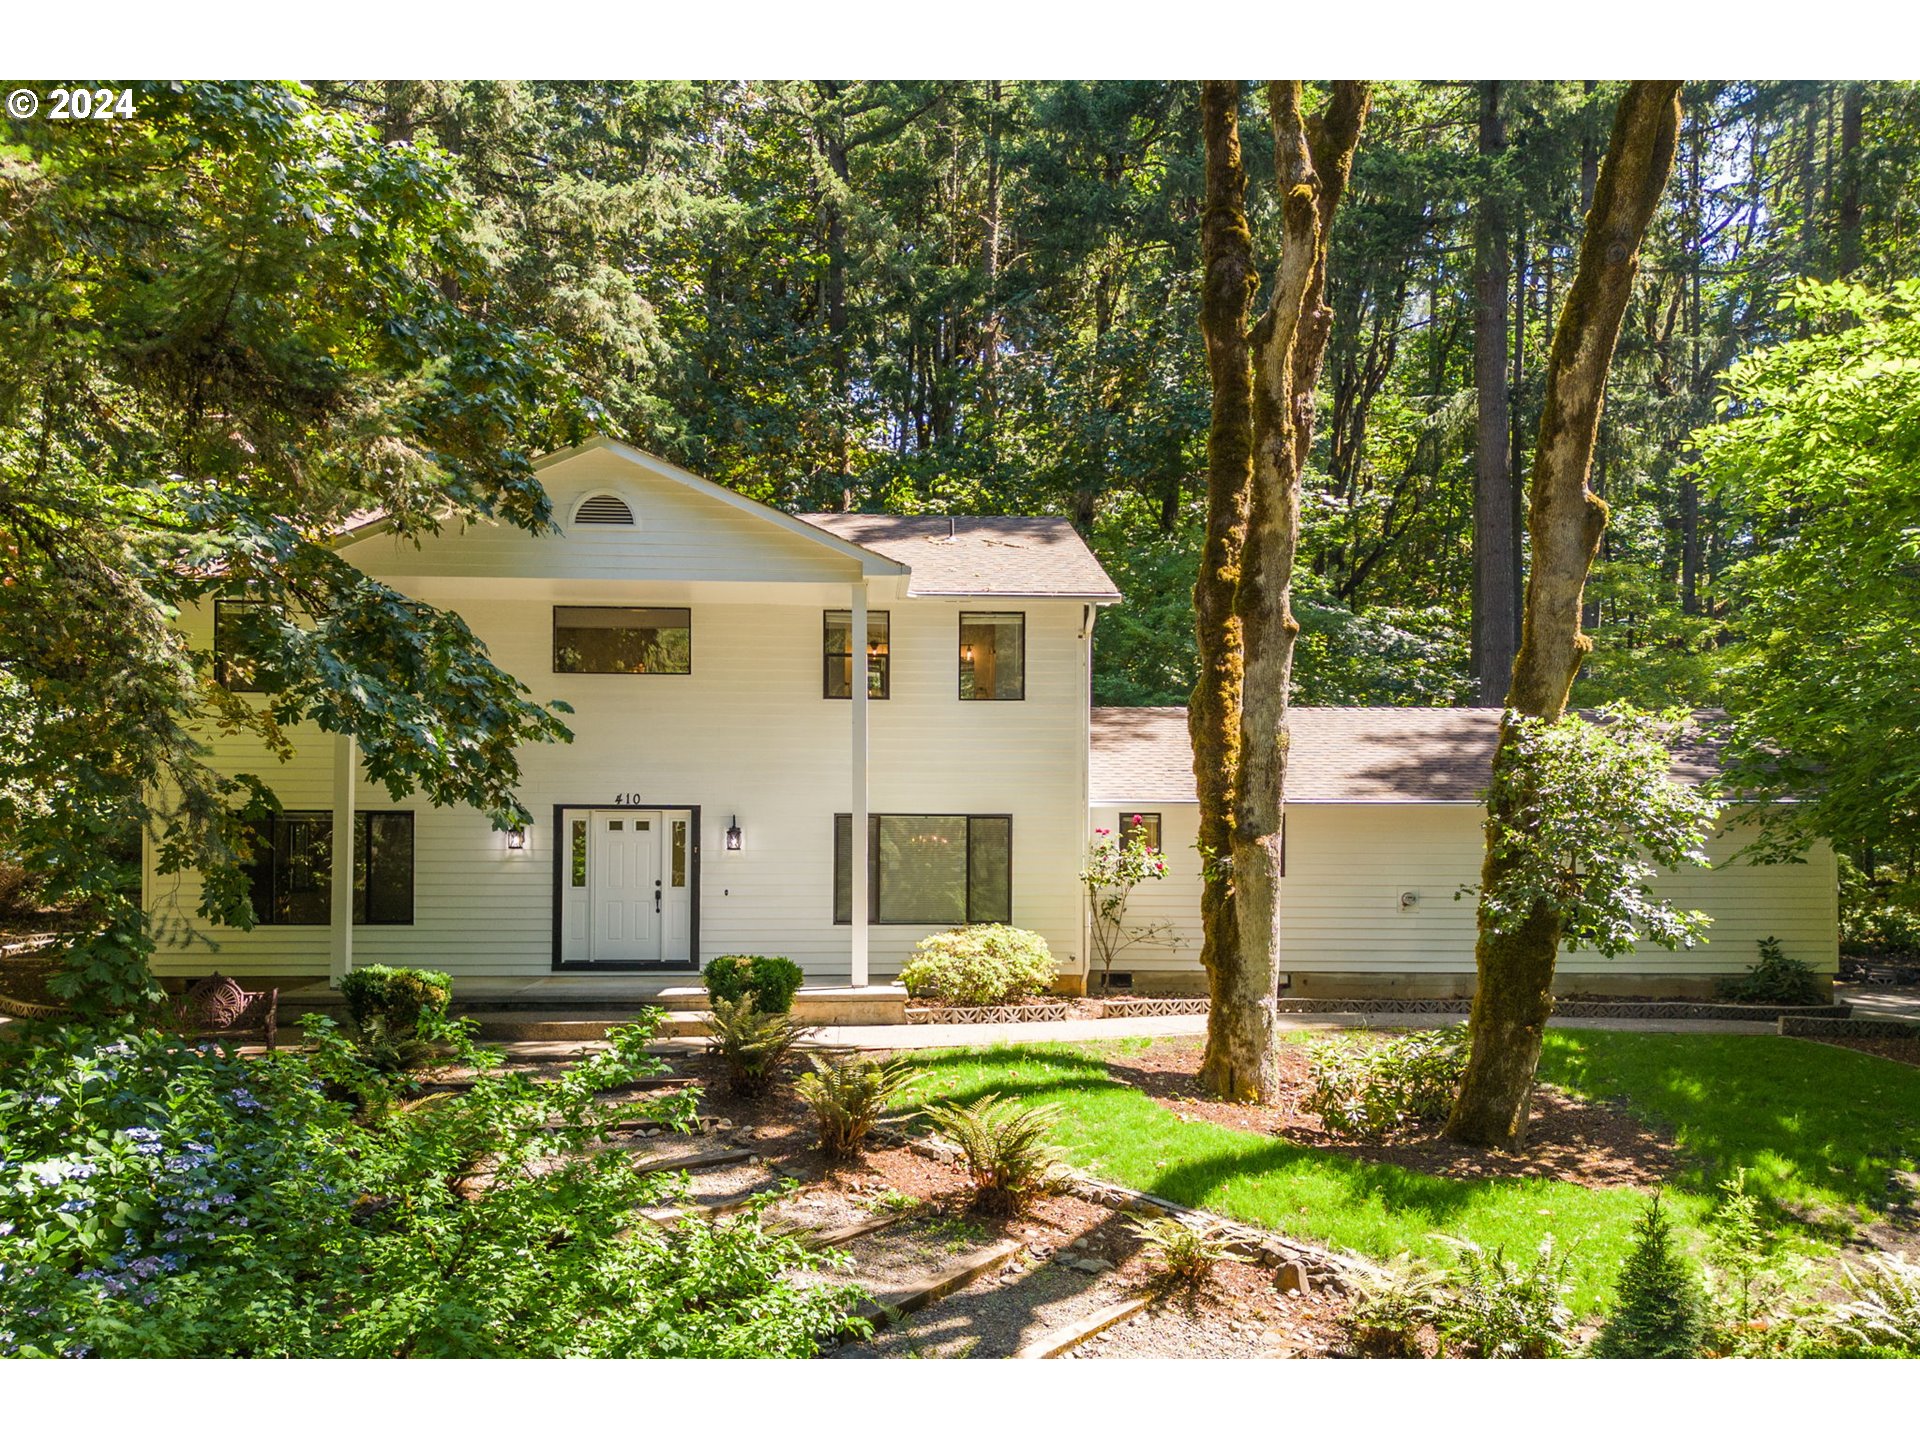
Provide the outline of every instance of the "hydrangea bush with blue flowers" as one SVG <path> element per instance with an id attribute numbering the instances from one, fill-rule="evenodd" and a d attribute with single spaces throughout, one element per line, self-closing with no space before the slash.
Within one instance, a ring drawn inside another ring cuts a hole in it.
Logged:
<path id="1" fill-rule="evenodd" d="M 629 1153 L 604 1142 L 622 1119 L 687 1126 L 696 1103 L 688 1093 L 610 1105 L 603 1094 L 663 1067 L 644 1052 L 656 1018 L 614 1032 L 614 1045 L 545 1082 L 501 1071 L 468 1045 L 462 1058 L 481 1067 L 471 1089 L 422 1097 L 403 1077 L 382 1076 L 325 1020 L 306 1021 L 314 1052 L 255 1057 L 134 1027 L 38 1028 L 0 1048 L 0 1356 L 804 1356 L 843 1322 L 859 1294 L 847 1285 L 796 1286 L 783 1276 L 821 1263 L 795 1241 L 764 1232 L 759 1207 L 727 1219 L 662 1227 L 637 1221 L 635 1210 L 672 1198 L 672 1178 L 634 1173 Z"/>

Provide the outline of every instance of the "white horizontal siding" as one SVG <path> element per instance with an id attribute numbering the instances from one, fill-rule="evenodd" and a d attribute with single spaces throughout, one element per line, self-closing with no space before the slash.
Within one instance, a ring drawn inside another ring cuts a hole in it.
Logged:
<path id="1" fill-rule="evenodd" d="M 1473 895 L 1454 896 L 1460 888 L 1477 882 L 1483 852 L 1482 811 L 1475 805 L 1298 805 L 1287 809 L 1287 873 L 1282 892 L 1283 965 L 1287 970 L 1394 973 L 1461 973 L 1474 968 L 1475 904 Z M 1747 836 L 1730 832 L 1709 844 L 1715 868 L 1665 875 L 1655 889 L 1682 908 L 1702 910 L 1714 918 L 1705 944 L 1672 953 L 1652 944 L 1614 960 L 1593 952 L 1563 952 L 1559 968 L 1566 973 L 1735 974 L 1756 962 L 1758 939 L 1776 935 L 1787 954 L 1829 974 L 1838 967 L 1837 871 L 1831 850 L 1818 845 L 1803 865 L 1756 866 L 1733 858 Z M 1197 967 L 1201 933 L 1199 860 L 1192 846 L 1197 830 L 1197 806 L 1144 801 L 1132 806 L 1101 805 L 1091 809 L 1091 828 L 1109 827 L 1128 809 L 1160 812 L 1170 877 L 1140 885 L 1128 907 L 1132 922 L 1170 924 L 1180 945 L 1141 944 L 1125 957 L 1136 968 L 1181 969 Z M 1398 897 L 1409 890 L 1420 899 L 1403 911 Z"/>
<path id="2" fill-rule="evenodd" d="M 512 854 L 477 812 L 398 802 L 361 781 L 357 806 L 416 810 L 415 925 L 355 927 L 355 961 L 427 963 L 467 977 L 544 974 L 552 966 L 553 806 L 609 804 L 616 794 L 639 792 L 649 804 L 702 807 L 701 953 L 770 952 L 795 958 L 815 981 L 845 980 L 851 931 L 831 923 L 833 814 L 850 809 L 850 703 L 822 699 L 822 608 L 816 604 L 693 604 L 693 673 L 686 676 L 554 675 L 548 603 L 476 598 L 457 607 L 496 660 L 540 698 L 570 701 L 574 744 L 525 749 L 520 796 L 537 817 L 529 850 Z M 1086 700 L 1081 604 L 1043 600 L 976 606 L 939 598 L 891 601 L 892 698 L 870 704 L 872 811 L 911 813 L 1004 813 L 1013 815 L 1013 922 L 1045 935 L 1064 969 L 1078 967 L 1081 932 L 1077 873 L 1084 839 Z M 968 607 L 1027 613 L 1027 700 L 965 703 L 958 699 L 958 615 Z M 219 950 L 168 942 L 155 961 L 162 974 L 222 969 L 247 973 L 317 974 L 326 970 L 326 927 L 213 931 Z M 296 760 L 279 766 L 244 739 L 214 739 L 211 748 L 221 769 L 262 772 L 288 809 L 330 809 L 332 740 L 309 729 L 295 732 Z M 890 977 L 930 927 L 874 926 L 870 932 L 873 975 Z M 192 876 L 158 880 L 150 894 L 162 923 L 190 915 L 199 897 Z M 729 855 L 722 840 L 729 817 L 738 814 L 746 849 Z M 206 617 L 195 614 L 187 622 L 204 644 Z M 581 583 L 566 598 L 594 593 Z"/>

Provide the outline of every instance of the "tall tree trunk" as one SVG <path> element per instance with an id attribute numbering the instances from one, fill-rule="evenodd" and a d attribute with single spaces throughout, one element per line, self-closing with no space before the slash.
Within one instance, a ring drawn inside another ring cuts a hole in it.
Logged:
<path id="1" fill-rule="evenodd" d="M 1202 327 L 1212 391 L 1208 447 L 1206 532 L 1195 594 L 1199 673 L 1188 711 L 1198 806 L 1198 847 L 1202 860 L 1202 962 L 1210 988 L 1209 1052 L 1233 1053 L 1231 1038 L 1212 1034 L 1234 1004 L 1238 948 L 1232 887 L 1228 876 L 1239 747 L 1243 651 L 1234 602 L 1247 526 L 1252 476 L 1252 362 L 1247 330 L 1257 282 L 1244 203 L 1246 181 L 1238 129 L 1239 81 L 1206 81 L 1201 94 L 1205 157 L 1205 200 L 1202 218 Z"/>
<path id="2" fill-rule="evenodd" d="M 1271 1100 L 1277 1092 L 1276 1015 L 1287 702 L 1296 625 L 1290 610 L 1290 585 L 1298 538 L 1300 486 L 1312 437 L 1315 392 L 1325 354 L 1332 316 L 1325 299 L 1328 236 L 1368 108 L 1369 86 L 1337 81 L 1324 111 L 1309 121 L 1301 110 L 1302 84 L 1279 80 L 1268 85 L 1277 192 L 1282 198 L 1282 246 L 1269 307 L 1252 331 L 1251 480 L 1233 604 L 1241 649 L 1238 756 L 1228 854 L 1237 948 L 1217 956 L 1202 1085 L 1222 1098 Z"/>
<path id="3" fill-rule="evenodd" d="M 1509 448 L 1509 395 L 1507 379 L 1507 219 L 1496 160 L 1506 146 L 1498 80 L 1480 82 L 1479 149 L 1482 161 L 1482 191 L 1476 216 L 1474 243 L 1476 314 L 1474 349 L 1476 412 L 1471 666 L 1479 705 L 1498 705 L 1506 694 L 1517 644 L 1515 622 L 1517 575 L 1512 559 L 1514 511 Z"/>
<path id="4" fill-rule="evenodd" d="M 1863 259 L 1862 236 L 1861 155 L 1864 127 L 1864 85 L 1857 81 L 1846 84 L 1843 94 L 1840 139 L 1840 190 L 1837 219 L 1838 241 L 1838 276 L 1843 279 L 1859 268 Z"/>
<path id="5" fill-rule="evenodd" d="M 1550 352 L 1529 509 L 1532 561 L 1521 640 L 1507 703 L 1511 713 L 1559 720 L 1590 641 L 1580 630 L 1584 584 L 1605 527 L 1608 512 L 1587 483 L 1610 365 L 1638 266 L 1639 246 L 1673 168 L 1680 119 L 1679 82 L 1634 82 L 1623 94 L 1583 237 L 1578 266 Z M 1512 933 L 1494 933 L 1483 904 L 1476 954 L 1478 986 L 1470 1019 L 1470 1061 L 1446 1129 L 1451 1140 L 1513 1149 L 1523 1146 L 1562 929 L 1559 914 L 1543 903 Z M 1482 878 L 1483 895 L 1498 888 L 1505 874 L 1494 836 L 1526 825 L 1526 798 L 1495 785 Z M 1514 764 L 1511 727 L 1504 721 L 1494 762 L 1497 773 Z"/>

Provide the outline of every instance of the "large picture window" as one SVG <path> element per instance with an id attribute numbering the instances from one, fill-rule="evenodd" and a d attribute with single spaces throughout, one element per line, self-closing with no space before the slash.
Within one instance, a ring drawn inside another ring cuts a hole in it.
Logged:
<path id="1" fill-rule="evenodd" d="M 1025 696 L 1024 613 L 962 613 L 959 618 L 959 699 L 964 700 L 1023 700 Z"/>
<path id="2" fill-rule="evenodd" d="M 880 924 L 1011 923 L 1011 817 L 1004 815 L 873 815 L 868 818 L 869 922 Z M 843 813 L 835 817 L 835 869 L 834 920 L 838 925 L 851 922 L 851 816 Z"/>
<path id="3" fill-rule="evenodd" d="M 691 665 L 691 630 L 689 609 L 661 607 L 555 606 L 553 613 L 553 668 L 556 673 L 629 674 L 690 674 Z"/>
<path id="4" fill-rule="evenodd" d="M 825 611 L 824 642 L 824 698 L 851 698 L 854 666 L 852 640 L 853 620 L 851 610 Z M 889 614 L 885 611 L 869 611 L 867 618 L 866 661 L 869 698 L 886 699 L 890 694 Z"/>
<path id="5" fill-rule="evenodd" d="M 263 627 L 277 609 L 270 601 L 216 600 L 214 610 L 214 665 L 216 682 L 228 691 L 238 693 L 270 693 L 279 687 L 272 672 L 259 658 L 268 651 Z"/>
<path id="6" fill-rule="evenodd" d="M 284 812 L 260 823 L 254 831 L 251 870 L 253 906 L 259 925 L 327 925 L 331 917 L 332 816 L 326 812 Z M 406 811 L 361 811 L 355 813 L 353 923 L 371 925 L 412 925 L 414 904 L 414 815 Z"/>

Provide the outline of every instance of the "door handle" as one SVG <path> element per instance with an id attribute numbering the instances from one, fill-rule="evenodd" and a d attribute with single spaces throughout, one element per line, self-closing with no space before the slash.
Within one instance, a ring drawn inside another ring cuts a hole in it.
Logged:
<path id="1" fill-rule="evenodd" d="M 655 904 L 656 914 L 661 913 L 662 907 L 662 889 L 660 881 L 655 881 Z"/>

